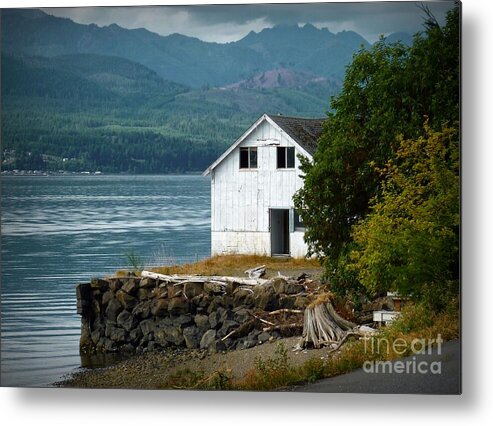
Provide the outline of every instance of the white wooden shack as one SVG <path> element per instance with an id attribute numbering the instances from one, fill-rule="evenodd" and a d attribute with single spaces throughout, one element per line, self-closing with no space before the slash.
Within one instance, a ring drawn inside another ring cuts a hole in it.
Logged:
<path id="1" fill-rule="evenodd" d="M 211 177 L 211 246 L 212 255 L 223 254 L 253 254 L 276 256 L 304 257 L 308 251 L 303 238 L 305 229 L 297 213 L 294 209 L 293 196 L 303 183 L 300 176 L 298 153 L 311 159 L 321 132 L 324 119 L 310 119 L 264 114 L 202 174 Z"/>

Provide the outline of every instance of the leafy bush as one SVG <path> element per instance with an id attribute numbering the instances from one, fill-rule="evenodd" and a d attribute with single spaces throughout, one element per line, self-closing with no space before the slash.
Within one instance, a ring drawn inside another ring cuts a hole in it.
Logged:
<path id="1" fill-rule="evenodd" d="M 441 132 L 432 131 L 426 124 L 426 136 L 413 140 L 400 140 L 395 161 L 389 161 L 384 168 L 379 170 L 383 177 L 382 194 L 374 198 L 368 216 L 353 227 L 353 236 L 356 246 L 350 253 L 350 262 L 345 266 L 349 270 L 357 273 L 358 279 L 370 292 L 397 291 L 404 295 L 410 295 L 422 300 L 426 298 L 431 306 L 439 308 L 446 295 L 450 296 L 451 282 L 458 279 L 459 225 L 459 191 L 460 187 L 459 172 L 459 147 L 457 130 L 445 127 Z"/>
<path id="2" fill-rule="evenodd" d="M 316 381 L 324 377 L 325 377 L 326 365 L 323 359 L 314 357 L 308 360 L 303 364 L 302 369 L 302 375 L 306 380 L 307 382 L 311 383 Z"/>

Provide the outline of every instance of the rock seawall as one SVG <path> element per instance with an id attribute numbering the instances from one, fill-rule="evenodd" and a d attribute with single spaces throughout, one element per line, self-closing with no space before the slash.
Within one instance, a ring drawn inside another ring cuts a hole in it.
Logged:
<path id="1" fill-rule="evenodd" d="M 80 351 L 84 354 L 102 352 L 141 352 L 159 350 L 169 347 L 198 348 L 219 351 L 230 349 L 248 348 L 278 337 L 283 333 L 302 332 L 302 310 L 310 303 L 302 280 L 277 277 L 255 287 L 247 287 L 235 282 L 219 285 L 215 283 L 189 280 L 184 283 L 177 283 L 146 277 L 125 276 L 102 279 L 95 278 L 89 283 L 78 284 L 76 288 L 77 298 L 77 310 L 81 317 Z M 274 321 L 262 319 L 265 315 L 280 310 L 290 310 L 289 316 L 290 327 L 276 326 Z"/>

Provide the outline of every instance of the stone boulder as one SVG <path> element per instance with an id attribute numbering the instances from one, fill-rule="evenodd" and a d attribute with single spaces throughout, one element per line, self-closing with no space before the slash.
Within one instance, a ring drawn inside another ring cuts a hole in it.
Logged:
<path id="1" fill-rule="evenodd" d="M 254 287 L 253 299 L 255 307 L 260 309 L 269 311 L 273 310 L 278 309 L 278 296 L 275 289 L 273 285 L 268 283 Z"/>
<path id="2" fill-rule="evenodd" d="M 270 333 L 266 332 L 261 332 L 263 333 L 259 334 L 257 338 L 260 343 L 263 343 L 269 341 L 272 337 L 272 335 Z"/>
<path id="3" fill-rule="evenodd" d="M 138 281 L 136 278 L 132 278 L 125 281 L 121 288 L 123 291 L 130 295 L 135 295 L 139 286 Z"/>
<path id="4" fill-rule="evenodd" d="M 121 280 L 117 278 L 112 278 L 108 280 L 110 290 L 114 293 L 115 293 L 121 288 L 122 284 Z"/>
<path id="5" fill-rule="evenodd" d="M 131 343 L 135 346 L 137 346 L 142 338 L 143 336 L 142 332 L 140 328 L 141 327 L 136 327 L 129 332 L 129 338 Z"/>
<path id="6" fill-rule="evenodd" d="M 173 318 L 172 321 L 173 325 L 183 328 L 193 323 L 193 318 L 191 314 L 187 313 L 188 314 L 183 314 Z"/>
<path id="7" fill-rule="evenodd" d="M 184 284 L 183 292 L 185 296 L 189 299 L 191 299 L 195 297 L 196 296 L 201 295 L 204 291 L 204 283 L 202 282 L 188 282 Z"/>
<path id="8" fill-rule="evenodd" d="M 238 329 L 239 327 L 239 323 L 233 320 L 225 320 L 216 335 L 220 338 L 224 337 L 234 330 Z"/>
<path id="9" fill-rule="evenodd" d="M 207 308 L 207 313 L 209 314 L 213 312 L 215 312 L 220 308 L 222 307 L 222 296 L 216 296 L 218 295 L 214 296 L 210 296 L 210 300 L 208 305 Z"/>
<path id="10" fill-rule="evenodd" d="M 126 333 L 124 329 L 122 328 L 117 327 L 109 323 L 106 326 L 105 332 L 105 336 L 115 343 L 124 343 L 126 340 Z"/>
<path id="11" fill-rule="evenodd" d="M 235 306 L 245 305 L 252 306 L 253 304 L 253 292 L 251 289 L 241 288 L 237 288 L 233 294 L 233 301 Z"/>
<path id="12" fill-rule="evenodd" d="M 177 315 L 188 313 L 190 309 L 190 301 L 184 297 L 182 296 L 177 296 L 179 297 L 174 297 L 170 299 L 169 300 L 168 307 L 168 311 L 170 314 Z"/>
<path id="13" fill-rule="evenodd" d="M 114 298 L 114 294 L 111 290 L 107 290 L 107 291 L 103 293 L 102 298 L 102 304 L 103 306 L 107 306 L 110 300 Z"/>
<path id="14" fill-rule="evenodd" d="M 99 315 L 101 312 L 101 306 L 97 299 L 93 299 L 91 302 L 91 309 L 93 314 L 95 315 Z"/>
<path id="15" fill-rule="evenodd" d="M 286 293 L 285 292 L 285 288 L 287 284 L 287 280 L 285 278 L 281 277 L 276 277 L 272 279 L 271 278 L 270 283 L 274 289 L 275 293 L 280 294 Z"/>
<path id="16" fill-rule="evenodd" d="M 135 316 L 140 319 L 144 319 L 148 318 L 151 314 L 151 301 L 144 301 L 146 302 L 141 302 L 139 303 L 133 308 L 132 313 Z"/>
<path id="17" fill-rule="evenodd" d="M 219 312 L 215 311 L 215 312 L 210 313 L 208 317 L 209 323 L 211 329 L 216 329 L 220 327 L 221 323 L 221 316 Z"/>
<path id="18" fill-rule="evenodd" d="M 245 306 L 240 306 L 233 309 L 233 313 L 234 313 L 233 319 L 239 323 L 243 323 L 251 319 L 252 318 L 251 314 L 251 310 L 246 308 Z"/>
<path id="19" fill-rule="evenodd" d="M 137 299 L 126 292 L 122 290 L 118 290 L 116 294 L 116 298 L 120 303 L 123 307 L 125 309 L 130 311 L 137 305 L 138 301 Z"/>
<path id="20" fill-rule="evenodd" d="M 156 285 L 156 280 L 152 278 L 148 277 L 147 277 L 140 279 L 139 286 L 140 288 L 145 289 L 154 288 Z"/>
<path id="21" fill-rule="evenodd" d="M 90 353 L 92 349 L 93 345 L 93 341 L 91 336 L 89 324 L 87 319 L 83 318 L 82 321 L 81 330 L 81 334 L 79 342 L 80 348 L 81 353 Z"/>
<path id="22" fill-rule="evenodd" d="M 221 306 L 227 309 L 231 309 L 230 310 L 234 308 L 234 302 L 233 297 L 228 295 L 224 295 L 220 300 L 221 300 L 220 305 Z"/>
<path id="23" fill-rule="evenodd" d="M 207 349 L 210 351 L 217 352 L 226 350 L 226 346 L 222 340 L 217 338 L 217 334 L 215 330 L 209 330 L 205 332 L 200 341 L 200 349 Z"/>
<path id="24" fill-rule="evenodd" d="M 235 282 L 228 282 L 225 288 L 226 294 L 231 295 L 237 290 L 240 285 L 239 283 Z"/>
<path id="25" fill-rule="evenodd" d="M 117 320 L 117 325 L 127 331 L 127 332 L 136 327 L 138 322 L 136 318 L 129 312 L 125 310 L 124 310 L 118 315 Z"/>
<path id="26" fill-rule="evenodd" d="M 183 336 L 183 332 L 181 328 L 179 327 L 170 327 L 166 329 L 166 333 L 167 335 L 166 340 L 170 343 L 175 346 L 183 346 L 185 342 L 185 338 Z"/>
<path id="27" fill-rule="evenodd" d="M 210 282 L 205 282 L 204 285 L 204 292 L 214 295 L 220 295 L 224 294 L 225 290 L 223 286 L 221 284 Z"/>
<path id="28" fill-rule="evenodd" d="M 150 308 L 152 315 L 160 317 L 164 316 L 168 314 L 168 299 L 153 299 L 151 303 Z"/>
<path id="29" fill-rule="evenodd" d="M 150 297 L 157 298 L 161 298 L 165 299 L 168 298 L 169 294 L 168 293 L 168 289 L 165 287 L 158 287 L 151 290 L 149 290 L 150 294 Z"/>
<path id="30" fill-rule="evenodd" d="M 147 319 L 145 320 L 140 322 L 140 328 L 144 336 L 149 335 L 149 334 L 154 332 L 156 328 L 156 322 L 152 319 Z"/>
<path id="31" fill-rule="evenodd" d="M 157 329 L 154 334 L 155 341 L 161 346 L 164 347 L 168 346 L 169 344 L 167 340 L 167 335 L 168 337 L 167 330 L 165 329 Z"/>
<path id="32" fill-rule="evenodd" d="M 175 285 L 168 285 L 167 287 L 159 287 L 160 289 L 162 288 L 166 288 L 167 294 L 168 294 L 168 298 L 172 298 L 181 296 L 183 292 L 183 284 L 179 284 Z"/>
<path id="33" fill-rule="evenodd" d="M 83 318 L 90 313 L 90 307 L 92 296 L 92 291 L 90 283 L 81 283 L 76 286 L 77 313 Z"/>
<path id="34" fill-rule="evenodd" d="M 97 329 L 93 331 L 92 330 L 91 336 L 92 342 L 96 347 L 101 337 L 104 337 L 104 329 Z"/>
<path id="35" fill-rule="evenodd" d="M 185 342 L 185 346 L 189 349 L 195 349 L 199 348 L 200 344 L 200 341 L 201 333 L 198 327 L 194 325 L 193 325 L 183 329 L 183 337 Z"/>
<path id="36" fill-rule="evenodd" d="M 119 349 L 118 348 L 115 342 L 108 338 L 102 338 L 98 343 L 98 350 L 102 352 L 115 352 Z"/>
<path id="37" fill-rule="evenodd" d="M 207 349 L 212 348 L 216 339 L 216 334 L 217 336 L 216 330 L 214 330 L 210 329 L 205 332 L 202 337 L 200 341 L 200 348 L 203 349 Z"/>
<path id="38" fill-rule="evenodd" d="M 256 340 L 252 340 L 246 339 L 245 341 L 244 339 L 242 346 L 241 344 L 240 349 L 248 349 L 253 347 L 257 345 L 258 342 Z"/>
<path id="39" fill-rule="evenodd" d="M 123 307 L 119 301 L 115 298 L 114 298 L 109 301 L 105 311 L 105 313 L 107 320 L 114 322 L 116 322 L 117 317 L 119 313 L 123 310 Z"/>
<path id="40" fill-rule="evenodd" d="M 294 296 L 290 295 L 283 295 L 279 297 L 279 307 L 282 309 L 294 309 L 295 307 L 296 298 Z"/>
<path id="41" fill-rule="evenodd" d="M 136 293 L 136 296 L 139 301 L 142 301 L 150 299 L 152 296 L 152 295 L 151 291 L 145 288 L 139 288 Z"/>
<path id="42" fill-rule="evenodd" d="M 216 339 L 209 347 L 209 351 L 216 352 L 221 352 L 226 350 L 227 348 L 224 342 L 220 339 Z"/>
<path id="43" fill-rule="evenodd" d="M 310 298 L 305 296 L 297 296 L 295 299 L 294 308 L 297 309 L 304 310 L 311 302 Z"/>
<path id="44" fill-rule="evenodd" d="M 181 327 L 175 327 L 171 326 L 166 328 L 157 329 L 154 334 L 155 338 L 155 341 L 164 347 L 171 345 L 178 347 L 184 346 L 185 341 Z"/>
<path id="45" fill-rule="evenodd" d="M 159 328 L 166 328 L 174 325 L 173 320 L 168 316 L 161 318 L 160 319 L 156 321 L 156 327 Z"/>
<path id="46" fill-rule="evenodd" d="M 234 315 L 234 314 L 231 310 L 221 307 L 219 307 L 217 311 L 220 317 L 220 322 L 223 323 L 227 320 L 233 319 Z"/>
<path id="47" fill-rule="evenodd" d="M 194 321 L 197 327 L 201 330 L 207 330 L 209 327 L 210 326 L 209 321 L 209 317 L 206 315 L 201 314 L 197 314 L 194 318 Z"/>
<path id="48" fill-rule="evenodd" d="M 92 278 L 90 282 L 90 285 L 93 290 L 99 290 L 102 292 L 106 291 L 108 289 L 109 285 L 108 281 L 102 279 L 96 278 Z"/>
<path id="49" fill-rule="evenodd" d="M 295 281 L 290 280 L 285 284 L 284 289 L 284 293 L 289 295 L 293 295 L 301 293 L 306 291 L 305 286 Z"/>

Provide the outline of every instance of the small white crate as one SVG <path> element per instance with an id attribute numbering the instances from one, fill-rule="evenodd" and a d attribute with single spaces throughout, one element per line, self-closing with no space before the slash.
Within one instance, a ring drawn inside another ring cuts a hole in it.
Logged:
<path id="1" fill-rule="evenodd" d="M 396 311 L 387 311 L 381 310 L 379 311 L 373 311 L 373 321 L 376 322 L 382 322 L 386 324 L 391 322 L 400 315 L 400 312 Z"/>

